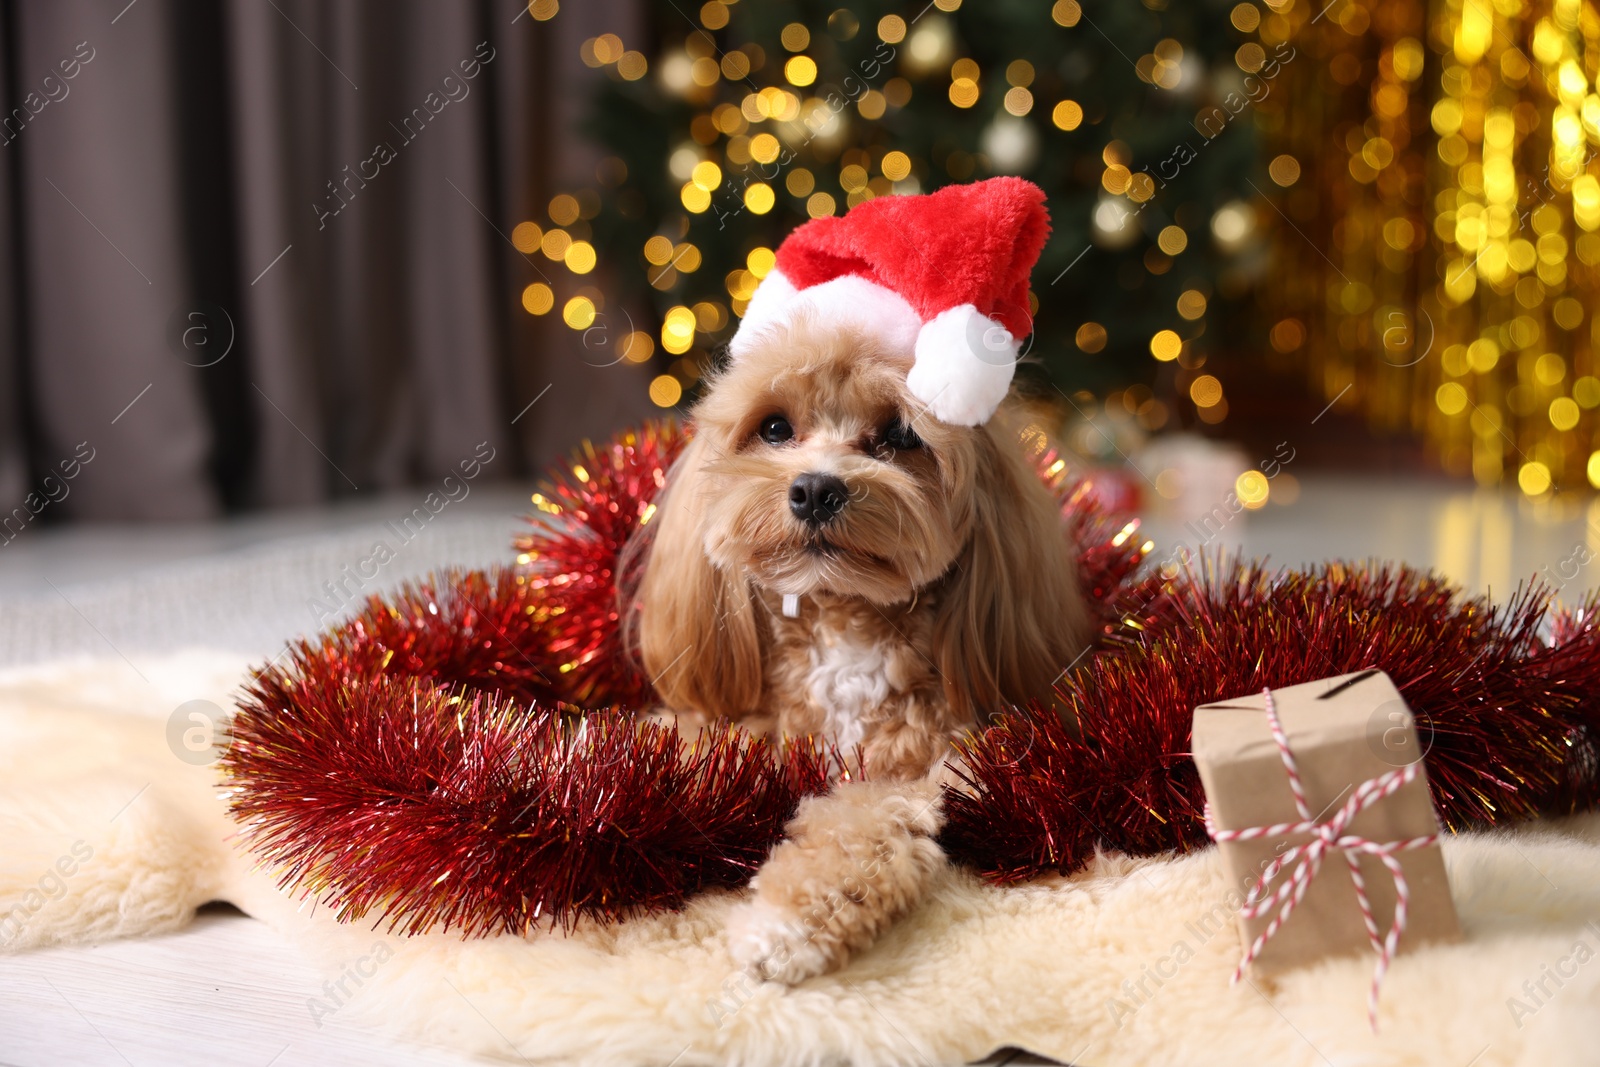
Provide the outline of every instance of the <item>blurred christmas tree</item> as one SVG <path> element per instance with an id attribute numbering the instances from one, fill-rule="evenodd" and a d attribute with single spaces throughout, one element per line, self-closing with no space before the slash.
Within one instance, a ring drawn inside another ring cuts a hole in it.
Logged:
<path id="1" fill-rule="evenodd" d="M 1251 114 L 1287 51 L 1270 9 L 1224 0 L 1143 0 L 994 0 L 921 4 L 712 1 L 695 10 L 668 3 L 648 5 L 649 55 L 608 33 L 584 42 L 584 60 L 612 75 L 594 109 L 593 132 L 611 154 L 597 170 L 598 191 L 557 198 L 549 234 L 533 223 L 523 236 L 560 260 L 571 243 L 586 274 L 600 248 L 607 291 L 590 286 L 570 298 L 542 287 L 524 302 L 537 314 L 561 306 L 569 326 L 586 329 L 603 299 L 651 309 L 658 319 L 622 342 L 623 356 L 641 362 L 663 348 L 667 371 L 650 388 L 656 403 L 671 407 L 699 380 L 715 347 L 727 339 L 784 234 L 806 218 L 836 214 L 870 197 L 917 192 L 997 174 L 1022 174 L 1046 188 L 1055 232 L 1034 275 L 1036 338 L 1031 352 L 1055 387 L 1086 412 L 1095 394 L 1151 431 L 1171 422 L 1222 422 L 1228 409 L 1222 382 L 1240 343 L 1228 319 L 1269 255 L 1256 223 L 1257 138 Z M 555 0 L 537 0 L 535 17 L 555 15 Z"/>

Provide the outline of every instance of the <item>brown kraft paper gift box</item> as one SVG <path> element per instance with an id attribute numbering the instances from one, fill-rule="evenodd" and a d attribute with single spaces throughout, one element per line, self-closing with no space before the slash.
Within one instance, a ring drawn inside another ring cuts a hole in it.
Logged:
<path id="1" fill-rule="evenodd" d="M 1361 783 L 1421 759 L 1413 716 L 1387 674 L 1371 669 L 1272 691 L 1279 718 L 1297 765 L 1313 820 L 1321 822 L 1333 816 Z M 1257 693 L 1196 708 L 1192 734 L 1193 755 L 1218 829 L 1230 830 L 1300 821 L 1283 762 L 1267 721 L 1263 694 Z M 1372 951 L 1344 852 L 1330 849 L 1300 903 L 1251 964 L 1253 973 L 1267 976 L 1326 957 Z M 1395 853 L 1411 890 L 1407 923 L 1398 943 L 1401 954 L 1425 942 L 1457 940 L 1460 934 L 1440 850 L 1436 845 Z M 1425 836 L 1439 829 L 1424 773 L 1356 815 L 1345 832 L 1382 843 Z M 1313 838 L 1304 833 L 1218 845 L 1230 882 L 1244 893 L 1275 856 Z M 1380 937 L 1386 935 L 1392 921 L 1396 896 L 1393 877 L 1377 857 L 1358 857 Z M 1243 946 L 1248 947 L 1278 913 L 1276 907 L 1255 919 L 1239 918 Z M 1286 868 L 1266 891 L 1273 892 L 1291 872 Z"/>

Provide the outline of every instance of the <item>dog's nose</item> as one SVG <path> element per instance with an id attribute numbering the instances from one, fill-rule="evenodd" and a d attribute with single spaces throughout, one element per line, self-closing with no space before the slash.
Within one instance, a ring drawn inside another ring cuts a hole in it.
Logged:
<path id="1" fill-rule="evenodd" d="M 790 486 L 788 497 L 792 513 L 799 519 L 811 525 L 821 525 L 836 517 L 848 502 L 848 492 L 843 481 L 836 476 L 811 472 L 799 475 Z"/>

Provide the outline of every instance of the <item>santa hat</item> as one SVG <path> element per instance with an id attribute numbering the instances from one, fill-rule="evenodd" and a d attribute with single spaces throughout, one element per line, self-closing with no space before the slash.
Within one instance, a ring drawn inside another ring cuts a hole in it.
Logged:
<path id="1" fill-rule="evenodd" d="M 922 195 L 880 197 L 860 204 L 844 216 L 815 219 L 796 228 L 776 250 L 776 263 L 755 292 L 728 349 L 735 362 L 747 353 L 764 331 L 810 310 L 831 321 L 864 329 L 897 350 L 915 354 L 908 389 L 942 422 L 970 426 L 988 421 L 1008 391 L 1022 340 L 1031 330 L 1028 278 L 1049 233 L 1049 221 L 1041 188 L 1017 177 L 998 177 Z"/>

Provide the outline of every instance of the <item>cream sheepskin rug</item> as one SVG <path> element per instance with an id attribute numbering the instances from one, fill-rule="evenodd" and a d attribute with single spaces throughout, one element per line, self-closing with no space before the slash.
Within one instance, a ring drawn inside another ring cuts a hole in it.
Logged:
<path id="1" fill-rule="evenodd" d="M 334 922 L 328 912 L 288 897 L 236 849 L 211 771 L 176 759 L 167 742 L 168 717 L 181 704 L 201 697 L 226 708 L 247 667 L 242 657 L 193 653 L 151 661 L 60 664 L 0 673 L 0 950 L 158 934 L 182 926 L 206 900 L 231 901 L 325 965 L 367 973 L 355 1004 L 376 1026 L 486 1057 L 509 1057 L 506 1045 L 484 1035 L 486 1017 L 526 1061 L 630 1065 L 960 1064 L 1009 1045 L 1081 1065 L 1402 1064 L 1472 1066 L 1600 1064 L 1600 817 L 1452 839 L 1444 850 L 1466 941 L 1399 957 L 1383 987 L 1380 1034 L 1369 1033 L 1364 1012 L 1370 957 L 1325 961 L 1267 987 L 1227 982 L 1239 952 L 1228 908 L 1237 898 L 1212 851 L 1144 861 L 1108 855 L 1077 876 L 996 890 L 959 871 L 948 875 L 925 904 L 843 972 L 787 988 L 752 981 L 733 968 L 721 928 L 737 894 L 707 894 L 678 914 L 521 938 L 396 937 Z"/>

